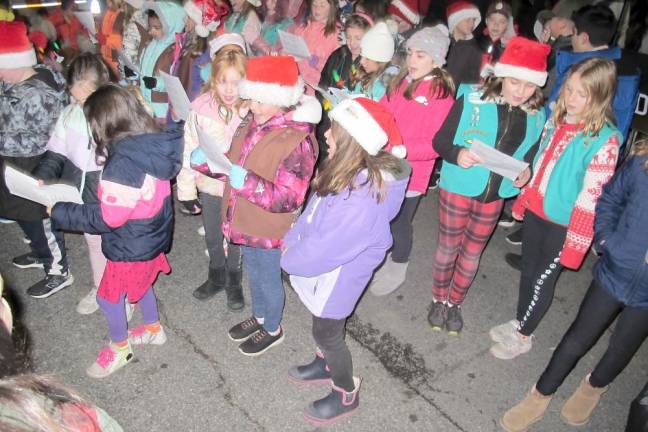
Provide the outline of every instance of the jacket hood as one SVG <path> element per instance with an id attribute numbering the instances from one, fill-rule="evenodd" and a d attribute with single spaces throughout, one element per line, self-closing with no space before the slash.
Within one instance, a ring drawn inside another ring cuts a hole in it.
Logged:
<path id="1" fill-rule="evenodd" d="M 399 173 L 391 173 L 383 172 L 383 179 L 387 189 L 386 200 L 383 204 L 386 205 L 389 219 L 394 219 L 400 210 L 407 187 L 412 170 L 408 162 L 404 159 L 398 159 L 401 166 Z M 358 182 L 361 183 L 366 179 L 366 171 L 362 171 L 358 177 Z"/>
<path id="2" fill-rule="evenodd" d="M 149 10 L 153 10 L 159 18 L 162 24 L 164 33 L 164 38 L 158 42 L 162 45 L 167 46 L 175 42 L 175 33 L 182 33 L 184 29 L 184 17 L 187 15 L 182 6 L 174 2 L 166 1 L 148 1 L 144 7 L 144 11 Z"/>
<path id="3" fill-rule="evenodd" d="M 183 134 L 181 129 L 177 131 L 170 131 L 159 133 L 150 133 L 128 137 L 122 140 L 115 146 L 114 155 L 121 155 L 128 158 L 132 163 L 142 169 L 145 173 L 162 180 L 169 180 L 175 177 L 178 173 L 182 165 L 182 154 L 183 150 L 182 141 Z"/>
<path id="4" fill-rule="evenodd" d="M 314 124 L 318 124 L 322 117 L 322 107 L 319 101 L 314 96 L 304 95 L 300 99 L 294 111 L 291 111 L 287 116 L 292 120 L 298 122 L 302 122 Z"/>

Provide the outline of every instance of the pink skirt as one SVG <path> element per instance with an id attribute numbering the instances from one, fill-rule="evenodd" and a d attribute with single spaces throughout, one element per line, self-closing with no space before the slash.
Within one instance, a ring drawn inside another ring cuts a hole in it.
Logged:
<path id="1" fill-rule="evenodd" d="M 148 261 L 124 262 L 107 260 L 105 270 L 98 289 L 98 296 L 111 303 L 116 303 L 122 294 L 126 293 L 129 302 L 134 303 L 140 300 L 147 290 L 152 286 L 160 271 L 168 275 L 171 270 L 165 254 L 163 253 Z"/>

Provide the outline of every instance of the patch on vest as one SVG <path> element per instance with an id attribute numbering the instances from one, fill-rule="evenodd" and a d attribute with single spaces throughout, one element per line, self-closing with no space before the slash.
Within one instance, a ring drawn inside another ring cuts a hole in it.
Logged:
<path id="1" fill-rule="evenodd" d="M 261 194 L 263 193 L 265 189 L 263 184 L 262 182 L 258 182 L 255 191 L 256 194 Z"/>

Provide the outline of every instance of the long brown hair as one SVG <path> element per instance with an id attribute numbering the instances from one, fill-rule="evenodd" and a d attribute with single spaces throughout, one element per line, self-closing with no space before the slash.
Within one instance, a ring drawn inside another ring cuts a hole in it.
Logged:
<path id="1" fill-rule="evenodd" d="M 455 84 L 450 74 L 445 70 L 439 67 L 435 67 L 430 73 L 421 78 L 410 81 L 404 92 L 405 99 L 412 100 L 414 94 L 420 83 L 427 78 L 431 76 L 434 81 L 429 90 L 428 97 L 436 99 L 443 99 L 455 94 Z M 400 72 L 392 79 L 388 86 L 387 92 L 388 98 L 400 88 L 401 84 L 408 76 L 408 68 L 402 67 Z"/>
<path id="2" fill-rule="evenodd" d="M 161 129 L 133 93 L 115 84 L 105 84 L 97 89 L 93 94 L 89 96 L 84 104 L 84 113 L 96 144 L 96 157 L 98 165 L 104 163 L 109 154 L 111 146 L 122 139 L 130 136 L 160 132 Z"/>
<path id="3" fill-rule="evenodd" d="M 377 202 L 381 202 L 385 196 L 385 185 L 383 177 L 383 171 L 395 174 L 402 172 L 402 166 L 400 161 L 388 152 L 381 151 L 375 156 L 371 155 L 342 127 L 335 121 L 331 121 L 331 133 L 335 137 L 336 147 L 334 155 L 324 163 L 323 168 L 318 172 L 311 185 L 312 190 L 320 196 L 337 195 L 348 189 L 350 194 L 354 188 L 368 185 L 374 188 Z M 356 179 L 359 172 L 367 169 L 367 179 L 364 183 L 356 184 Z"/>
<path id="4" fill-rule="evenodd" d="M 228 124 L 232 118 L 234 112 L 238 113 L 243 102 L 240 98 L 236 101 L 231 109 L 225 105 L 216 92 L 216 87 L 227 68 L 233 68 L 240 74 L 242 78 L 245 77 L 245 71 L 247 58 L 242 50 L 237 46 L 231 47 L 231 45 L 220 49 L 214 57 L 211 64 L 211 72 L 209 80 L 205 87 L 205 91 L 210 91 L 212 98 L 219 104 L 219 113 L 221 108 L 225 110 L 225 115 L 223 119 Z"/>
<path id="5" fill-rule="evenodd" d="M 496 103 L 503 103 L 502 89 L 504 78 L 491 75 L 484 82 L 481 87 L 483 92 L 481 98 L 483 100 L 490 100 Z M 544 97 L 540 88 L 537 85 L 535 91 L 527 101 L 520 106 L 520 108 L 528 112 L 534 112 L 539 110 L 543 105 L 544 101 Z"/>
<path id="6" fill-rule="evenodd" d="M 289 4 L 289 0 L 277 0 L 276 2 L 275 11 L 273 15 L 268 15 L 268 11 L 264 0 L 260 8 L 263 18 L 263 22 L 270 23 L 279 23 L 283 21 L 287 18 L 288 8 Z"/>
<path id="7" fill-rule="evenodd" d="M 338 21 L 339 5 L 337 0 L 326 0 L 330 6 L 330 10 L 325 27 L 324 36 L 328 36 L 332 34 L 337 32 L 338 28 Z M 311 12 L 312 4 L 315 0 L 308 0 L 307 4 L 307 8 L 302 24 L 305 27 L 311 19 Z"/>
<path id="8" fill-rule="evenodd" d="M 384 72 L 389 66 L 391 62 L 379 62 L 373 61 L 379 65 L 375 72 L 367 73 L 361 65 L 358 69 L 358 72 L 356 78 L 357 82 L 360 83 L 362 90 L 365 91 L 369 89 L 377 79 L 381 78 Z"/>
<path id="9" fill-rule="evenodd" d="M 243 4 L 242 8 L 235 20 L 233 24 L 233 27 L 235 27 L 241 19 L 246 20 L 249 14 L 252 13 L 256 14 L 259 18 L 259 14 L 256 7 L 252 5 L 249 1 L 246 0 Z M 230 14 L 234 14 L 236 12 L 230 12 Z"/>

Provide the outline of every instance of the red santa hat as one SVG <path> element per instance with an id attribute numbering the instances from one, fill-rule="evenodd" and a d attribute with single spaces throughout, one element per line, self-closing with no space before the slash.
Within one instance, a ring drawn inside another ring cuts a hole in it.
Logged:
<path id="1" fill-rule="evenodd" d="M 430 5 L 430 0 L 392 0 L 389 5 L 388 12 L 393 15 L 397 16 L 410 24 L 410 25 L 415 26 L 419 24 L 428 12 Z"/>
<path id="2" fill-rule="evenodd" d="M 516 36 L 512 38 L 506 47 L 499 60 L 494 67 L 494 75 L 498 77 L 511 77 L 531 82 L 541 87 L 546 83 L 547 75 L 547 58 L 551 50 L 549 45 L 530 40 L 523 37 Z"/>
<path id="3" fill-rule="evenodd" d="M 242 99 L 250 99 L 262 103 L 284 107 L 289 107 L 297 104 L 304 91 L 304 82 L 299 75 L 297 63 L 292 56 L 261 56 L 247 59 L 246 68 L 246 77 L 239 82 L 239 93 Z"/>
<path id="4" fill-rule="evenodd" d="M 478 26 L 481 21 L 481 15 L 479 9 L 473 4 L 467 1 L 460 0 L 452 3 L 446 9 L 449 32 L 452 33 L 457 24 L 465 19 L 474 18 L 475 20 L 472 31 Z"/>
<path id="5" fill-rule="evenodd" d="M 229 13 L 229 8 L 223 3 L 216 4 L 213 0 L 187 0 L 184 4 L 184 9 L 189 17 L 196 25 L 195 29 L 197 34 L 202 37 L 206 37 L 219 26 L 221 18 Z"/>
<path id="6" fill-rule="evenodd" d="M 393 115 L 381 104 L 365 97 L 356 97 L 343 100 L 329 112 L 330 119 L 337 122 L 344 129 L 371 155 L 375 155 L 388 144 L 393 154 L 401 158 L 405 156 L 405 148 L 402 144 L 402 139 Z"/>
<path id="7" fill-rule="evenodd" d="M 37 60 L 33 46 L 27 35 L 27 29 L 24 23 L 20 21 L 0 21 L 0 68 L 7 69 L 15 69 L 25 67 L 30 67 L 36 64 Z"/>

